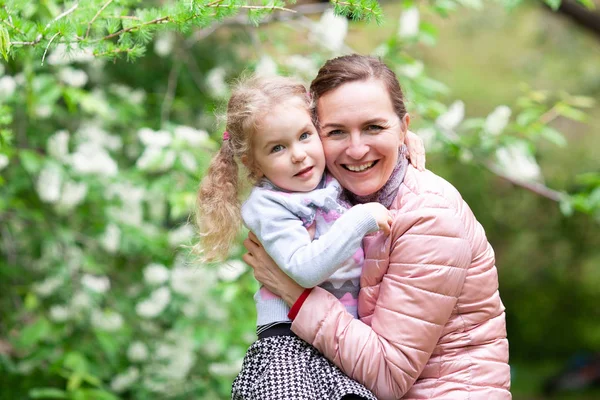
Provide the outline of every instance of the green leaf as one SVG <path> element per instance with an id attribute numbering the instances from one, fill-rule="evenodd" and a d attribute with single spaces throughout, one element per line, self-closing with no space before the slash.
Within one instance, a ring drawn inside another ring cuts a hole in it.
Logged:
<path id="1" fill-rule="evenodd" d="M 8 61 L 8 57 L 11 45 L 10 38 L 8 31 L 4 26 L 0 26 L 0 53 L 6 61 Z"/>
<path id="2" fill-rule="evenodd" d="M 21 163 L 23 167 L 30 175 L 36 175 L 41 168 L 42 162 L 42 158 L 36 153 L 33 151 L 24 149 L 19 151 L 18 155 Z"/>
<path id="3" fill-rule="evenodd" d="M 566 147 L 567 143 L 566 139 L 562 133 L 548 126 L 544 126 L 541 130 L 540 135 L 549 141 L 555 144 L 560 147 Z"/>
<path id="4" fill-rule="evenodd" d="M 573 120 L 583 122 L 586 118 L 586 114 L 583 112 L 564 103 L 558 103 L 555 108 L 558 114 Z"/>
<path id="5" fill-rule="evenodd" d="M 561 1 L 562 0 L 544 0 L 544 1 L 552 10 L 556 11 L 560 7 Z"/>
<path id="6" fill-rule="evenodd" d="M 119 397 L 117 397 L 109 392 L 99 389 L 81 389 L 80 391 L 86 399 L 103 400 L 119 400 Z"/>
<path id="7" fill-rule="evenodd" d="M 34 399 L 67 399 L 68 397 L 66 392 L 62 390 L 55 388 L 37 388 L 29 390 L 29 396 Z"/>
<path id="8" fill-rule="evenodd" d="M 19 348 L 29 351 L 33 349 L 30 349 L 50 334 L 51 326 L 47 319 L 43 318 L 40 318 L 31 324 L 26 326 L 25 328 L 21 330 L 17 344 Z"/>

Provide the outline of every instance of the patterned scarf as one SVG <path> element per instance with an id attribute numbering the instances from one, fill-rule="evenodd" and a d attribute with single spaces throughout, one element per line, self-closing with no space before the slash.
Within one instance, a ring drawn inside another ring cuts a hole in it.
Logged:
<path id="1" fill-rule="evenodd" d="M 379 202 L 387 208 L 389 208 L 393 202 L 397 194 L 399 187 L 402 183 L 408 167 L 407 149 L 404 143 L 399 150 L 398 159 L 397 163 L 392 173 L 390 178 L 384 186 L 379 190 L 369 195 L 361 196 L 356 195 L 347 190 L 345 192 L 347 198 L 351 204 L 360 204 L 370 202 Z"/>

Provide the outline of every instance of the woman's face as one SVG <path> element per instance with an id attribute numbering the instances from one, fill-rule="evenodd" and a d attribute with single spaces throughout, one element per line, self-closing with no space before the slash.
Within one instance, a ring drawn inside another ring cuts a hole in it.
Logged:
<path id="1" fill-rule="evenodd" d="M 365 81 L 358 81 L 346 83 L 320 97 L 317 104 L 320 132 L 328 169 L 344 188 L 359 196 L 369 195 L 381 189 L 389 179 L 397 163 L 399 146 L 403 143 L 410 119 L 408 114 L 401 120 L 395 112 L 387 89 L 381 80 L 373 79 Z"/>

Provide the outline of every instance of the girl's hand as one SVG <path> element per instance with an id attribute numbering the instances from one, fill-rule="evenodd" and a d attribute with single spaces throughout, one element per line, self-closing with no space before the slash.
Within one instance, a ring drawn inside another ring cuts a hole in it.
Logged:
<path id="1" fill-rule="evenodd" d="M 391 227 L 393 222 L 393 219 L 390 212 L 386 207 L 379 203 L 374 202 L 363 204 L 373 216 L 376 220 L 380 230 L 384 232 L 384 234 L 389 235 L 391 231 Z"/>
<path id="2" fill-rule="evenodd" d="M 243 242 L 244 246 L 248 252 L 241 257 L 254 271 L 255 278 L 266 288 L 276 295 L 280 296 L 289 306 L 293 305 L 305 289 L 299 285 L 283 272 L 266 252 L 254 234 L 250 232 L 247 239 Z"/>
<path id="3" fill-rule="evenodd" d="M 412 165 L 420 171 L 424 171 L 425 167 L 426 158 L 424 144 L 422 139 L 414 133 L 409 130 L 405 137 L 405 143 L 408 149 L 409 160 Z"/>

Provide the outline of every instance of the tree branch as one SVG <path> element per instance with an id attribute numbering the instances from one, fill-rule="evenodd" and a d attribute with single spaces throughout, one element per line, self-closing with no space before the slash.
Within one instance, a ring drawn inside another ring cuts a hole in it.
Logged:
<path id="1" fill-rule="evenodd" d="M 111 4 L 113 0 L 108 0 L 99 10 L 88 24 L 88 25 L 85 36 L 83 36 L 87 39 L 89 35 L 90 30 L 92 25 L 98 17 L 106 7 Z"/>
<path id="2" fill-rule="evenodd" d="M 596 12 L 590 10 L 573 0 L 562 0 L 560 6 L 557 11 L 558 13 L 563 15 L 570 19 L 577 25 L 588 30 L 589 31 L 600 39 L 600 13 L 596 11 Z M 544 4 L 546 9 L 552 11 L 545 3 L 541 3 Z"/>
<path id="3" fill-rule="evenodd" d="M 566 196 L 564 193 L 551 189 L 544 185 L 540 183 L 534 182 L 528 182 L 518 179 L 512 177 L 508 175 L 503 172 L 490 162 L 483 164 L 488 170 L 503 179 L 517 186 L 519 186 L 545 198 L 558 202 L 562 201 Z"/>

